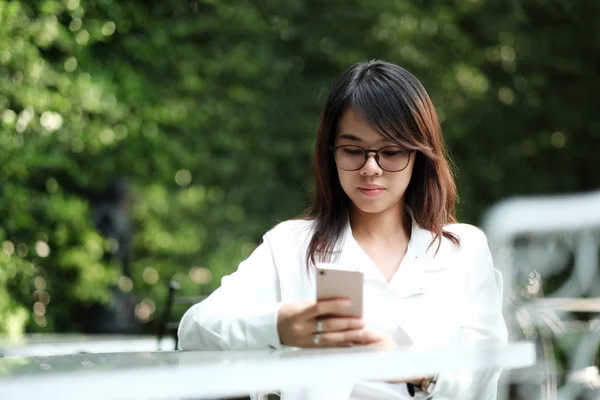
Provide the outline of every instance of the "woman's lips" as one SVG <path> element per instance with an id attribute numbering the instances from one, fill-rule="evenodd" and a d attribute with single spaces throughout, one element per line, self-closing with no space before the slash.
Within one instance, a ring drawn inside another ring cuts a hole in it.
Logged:
<path id="1" fill-rule="evenodd" d="M 382 193 L 385 189 L 383 188 L 359 188 L 360 191 L 367 196 L 371 197 L 376 196 Z"/>

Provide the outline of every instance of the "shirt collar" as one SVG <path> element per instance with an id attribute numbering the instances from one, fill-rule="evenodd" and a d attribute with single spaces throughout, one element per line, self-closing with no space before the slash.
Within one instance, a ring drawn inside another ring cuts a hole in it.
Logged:
<path id="1" fill-rule="evenodd" d="M 381 273 L 355 240 L 353 236 L 349 218 L 347 218 L 343 232 L 339 242 L 337 255 L 335 263 L 346 269 L 363 271 L 366 280 L 370 278 L 377 279 L 381 279 Z M 406 207 L 407 213 L 411 219 L 411 234 L 405 258 L 410 257 L 421 262 L 430 257 L 434 248 L 429 249 L 433 236 L 431 232 L 421 227 L 417 222 L 411 209 Z"/>

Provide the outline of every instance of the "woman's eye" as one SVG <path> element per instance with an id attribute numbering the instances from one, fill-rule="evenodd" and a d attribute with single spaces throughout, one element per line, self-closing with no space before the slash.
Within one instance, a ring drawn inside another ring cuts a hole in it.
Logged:
<path id="1" fill-rule="evenodd" d="M 354 149 L 344 149 L 344 152 L 349 155 L 360 155 L 362 154 L 362 150 Z"/>
<path id="2" fill-rule="evenodd" d="M 401 150 L 387 150 L 382 152 L 383 156 L 388 157 L 396 157 L 401 156 L 404 152 Z"/>

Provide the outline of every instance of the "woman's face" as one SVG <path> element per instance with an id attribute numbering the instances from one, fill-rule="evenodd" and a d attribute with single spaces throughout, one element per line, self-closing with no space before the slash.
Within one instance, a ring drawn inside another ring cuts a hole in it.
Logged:
<path id="1" fill-rule="evenodd" d="M 380 163 L 387 169 L 398 169 L 407 166 L 400 172 L 389 172 L 381 168 L 376 161 L 374 152 L 369 153 L 369 157 L 365 164 L 360 169 L 353 171 L 347 171 L 349 166 L 360 165 L 364 160 L 364 156 L 357 147 L 346 147 L 336 150 L 336 165 L 341 186 L 352 202 L 360 211 L 371 214 L 381 213 L 399 206 L 403 206 L 403 198 L 411 178 L 416 154 L 412 153 L 405 154 L 402 149 L 382 136 L 359 117 L 352 108 L 348 108 L 342 116 L 339 123 L 334 146 L 357 146 L 364 149 L 375 150 L 386 148 L 380 153 Z M 396 146 L 389 149 L 388 146 Z"/>

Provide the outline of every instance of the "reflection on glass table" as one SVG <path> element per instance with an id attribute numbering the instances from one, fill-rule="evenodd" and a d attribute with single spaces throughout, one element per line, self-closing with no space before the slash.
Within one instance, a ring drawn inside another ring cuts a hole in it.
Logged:
<path id="1" fill-rule="evenodd" d="M 527 367 L 535 363 L 535 349 L 530 342 L 517 342 L 505 346 L 445 348 L 434 349 L 402 348 L 384 351 L 364 348 L 304 350 L 287 349 L 283 350 L 223 352 L 153 352 L 73 355 L 44 357 L 11 357 L 0 359 L 0 398 L 5 399 L 97 399 L 168 399 L 215 398 L 230 397 L 271 390 L 294 390 L 308 386 L 342 385 L 362 380 L 386 380 L 434 373 L 441 370 L 471 369 L 510 369 Z"/>
<path id="2" fill-rule="evenodd" d="M 174 338 L 166 337 L 158 341 L 156 336 L 146 335 L 107 335 L 61 334 L 29 334 L 18 338 L 12 338 L 0 337 L 0 357 L 17 356 L 42 356 L 65 355 L 83 353 L 135 352 L 156 351 L 174 348 Z"/>

